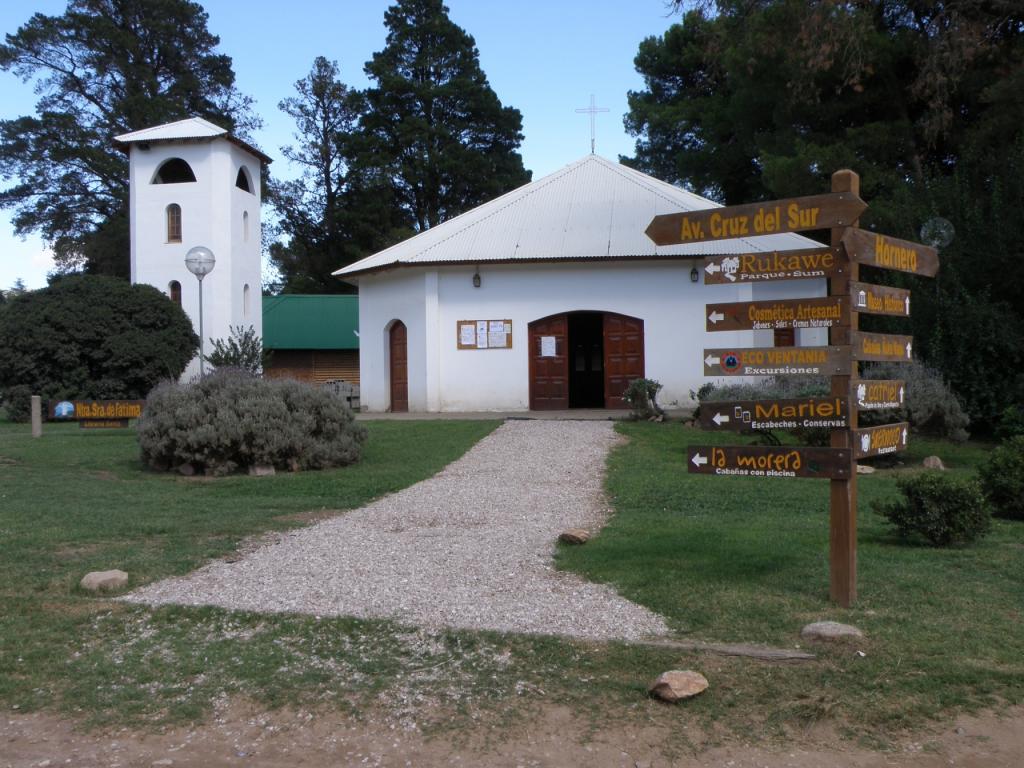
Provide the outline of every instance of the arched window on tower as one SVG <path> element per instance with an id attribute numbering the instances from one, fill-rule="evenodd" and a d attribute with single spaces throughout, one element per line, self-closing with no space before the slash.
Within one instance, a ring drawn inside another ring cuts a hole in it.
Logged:
<path id="1" fill-rule="evenodd" d="M 155 184 L 170 184 L 196 182 L 195 174 L 189 164 L 181 158 L 170 158 L 160 165 L 155 174 L 152 183 Z"/>
<path id="2" fill-rule="evenodd" d="M 247 168 L 242 165 L 239 169 L 236 177 L 235 186 L 242 190 L 251 194 L 253 191 L 253 186 L 251 178 Z"/>
<path id="3" fill-rule="evenodd" d="M 249 239 L 249 215 L 247 211 L 244 211 L 242 219 L 243 229 L 243 241 L 248 243 Z"/>
<path id="4" fill-rule="evenodd" d="M 243 318 L 248 320 L 250 316 L 250 288 L 248 284 L 245 284 L 243 288 Z"/>
<path id="5" fill-rule="evenodd" d="M 181 285 L 179 281 L 173 280 L 168 284 L 168 293 L 171 300 L 180 307 L 181 305 Z"/>
<path id="6" fill-rule="evenodd" d="M 172 203 L 166 207 L 166 217 L 167 243 L 182 243 L 182 226 L 181 207 L 177 204 Z"/>

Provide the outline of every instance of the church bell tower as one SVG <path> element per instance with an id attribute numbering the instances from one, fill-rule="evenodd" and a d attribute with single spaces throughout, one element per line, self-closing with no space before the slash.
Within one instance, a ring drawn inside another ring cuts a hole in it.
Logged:
<path id="1" fill-rule="evenodd" d="M 271 162 L 267 156 L 215 124 L 196 117 L 117 136 L 113 141 L 129 155 L 131 282 L 155 286 L 183 308 L 199 334 L 200 283 L 185 265 L 186 254 L 192 247 L 203 246 L 214 253 L 215 267 L 202 281 L 203 303 L 204 351 L 211 352 L 211 339 L 227 339 L 231 327 L 252 327 L 262 339 L 260 184 L 262 164 Z M 187 379 L 199 372 L 198 355 L 182 377 Z"/>

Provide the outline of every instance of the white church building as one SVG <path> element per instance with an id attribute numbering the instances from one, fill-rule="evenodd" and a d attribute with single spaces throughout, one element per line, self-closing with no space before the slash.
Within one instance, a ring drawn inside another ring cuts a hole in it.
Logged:
<path id="1" fill-rule="evenodd" d="M 785 339 L 772 331 L 706 332 L 705 303 L 824 296 L 827 287 L 823 279 L 704 286 L 704 256 L 821 247 L 818 243 L 792 233 L 696 244 L 657 246 L 643 233 L 655 215 L 715 207 L 716 203 L 594 154 L 334 273 L 359 287 L 361 399 L 364 410 L 438 412 L 623 407 L 621 395 L 630 380 L 644 376 L 664 385 L 658 402 L 690 406 L 689 392 L 703 385 L 703 348 L 827 344 L 826 330 L 801 328 Z"/>
<path id="2" fill-rule="evenodd" d="M 261 168 L 271 158 L 214 124 L 197 117 L 116 136 L 114 143 L 129 155 L 131 281 L 157 287 L 182 307 L 199 333 L 200 283 L 185 265 L 188 250 L 199 245 L 213 251 L 215 268 L 202 279 L 204 344 L 209 353 L 209 339 L 227 339 L 230 327 L 253 327 L 262 338 L 261 285 Z M 198 356 L 186 371 L 185 378 L 198 373 Z"/>

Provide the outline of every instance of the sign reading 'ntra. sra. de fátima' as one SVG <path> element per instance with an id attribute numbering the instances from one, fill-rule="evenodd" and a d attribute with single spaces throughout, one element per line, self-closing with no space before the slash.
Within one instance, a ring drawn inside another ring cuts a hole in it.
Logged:
<path id="1" fill-rule="evenodd" d="M 49 409 L 50 418 L 57 420 L 76 420 L 82 428 L 110 428 L 109 424 L 101 424 L 101 422 L 115 422 L 119 426 L 128 426 L 128 420 L 141 417 L 145 401 L 141 400 L 64 400 L 51 403 Z"/>

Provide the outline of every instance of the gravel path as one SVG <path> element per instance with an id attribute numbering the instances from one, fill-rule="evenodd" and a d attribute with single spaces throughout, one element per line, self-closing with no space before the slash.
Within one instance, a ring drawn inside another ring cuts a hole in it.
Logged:
<path id="1" fill-rule="evenodd" d="M 155 583 L 125 596 L 126 601 L 151 604 L 213 605 L 231 609 L 387 618 L 417 625 L 564 635 L 596 640 L 615 639 L 633 640 L 669 632 L 660 616 L 619 596 L 614 590 L 553 569 L 552 557 L 558 533 L 571 526 L 597 531 L 608 514 L 601 487 L 606 454 L 618 439 L 610 422 L 556 421 L 508 421 L 436 476 L 361 508 L 292 533 L 231 563 L 216 561 L 187 576 Z"/>

